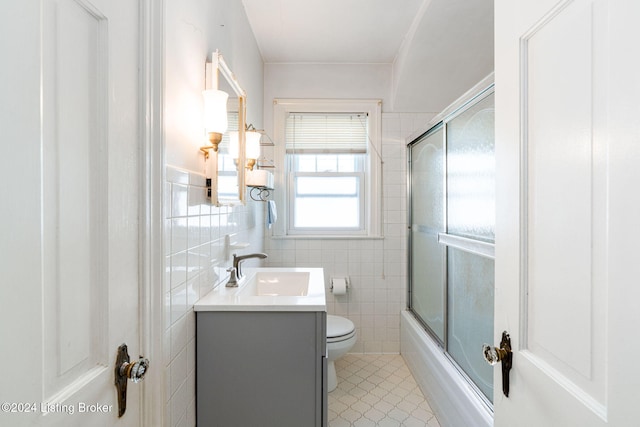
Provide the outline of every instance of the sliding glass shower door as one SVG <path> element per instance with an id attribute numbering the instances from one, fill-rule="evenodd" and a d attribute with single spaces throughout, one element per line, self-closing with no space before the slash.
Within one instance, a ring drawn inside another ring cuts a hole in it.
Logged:
<path id="1" fill-rule="evenodd" d="M 445 248 L 437 242 L 439 234 L 445 231 L 445 175 L 444 126 L 440 124 L 432 129 L 418 142 L 411 145 L 410 151 L 411 161 L 410 165 L 411 194 L 410 198 L 411 208 L 411 282 L 420 285 L 411 287 L 410 307 L 441 344 L 445 341 L 445 287 L 443 286 L 445 274 Z"/>
<path id="2" fill-rule="evenodd" d="M 464 376 L 491 402 L 493 394 L 493 370 L 483 359 L 481 349 L 483 343 L 493 343 L 494 251 L 495 198 L 494 123 L 494 98 L 492 88 L 484 92 L 450 115 L 409 145 L 410 221 L 410 265 L 409 308 L 426 329 L 439 343 Z"/>

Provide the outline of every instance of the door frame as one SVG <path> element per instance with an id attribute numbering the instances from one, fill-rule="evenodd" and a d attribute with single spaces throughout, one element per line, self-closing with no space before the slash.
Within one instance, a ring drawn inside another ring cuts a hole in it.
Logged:
<path id="1" fill-rule="evenodd" d="M 143 384 L 140 420 L 141 425 L 163 425 L 164 411 L 164 361 L 162 320 L 163 304 L 162 292 L 164 253 L 163 235 L 164 177 L 163 94 L 163 73 L 164 58 L 163 51 L 164 29 L 164 0 L 140 0 L 140 43 L 139 47 L 140 75 L 140 104 L 139 115 L 141 148 L 139 186 L 140 193 L 139 204 L 140 223 L 139 228 L 139 298 L 140 352 L 151 359 L 150 369 Z"/>

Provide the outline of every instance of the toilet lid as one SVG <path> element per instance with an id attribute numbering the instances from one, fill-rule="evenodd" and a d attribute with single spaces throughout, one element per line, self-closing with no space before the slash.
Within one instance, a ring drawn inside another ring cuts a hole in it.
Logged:
<path id="1" fill-rule="evenodd" d="M 343 317 L 331 315 L 327 315 L 327 336 L 328 338 L 344 336 L 349 334 L 355 330 L 354 323 L 350 320 Z"/>

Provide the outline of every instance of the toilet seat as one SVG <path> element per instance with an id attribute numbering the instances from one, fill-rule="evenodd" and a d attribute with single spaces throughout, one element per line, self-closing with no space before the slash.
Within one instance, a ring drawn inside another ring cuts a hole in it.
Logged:
<path id="1" fill-rule="evenodd" d="M 352 321 L 343 317 L 331 315 L 327 315 L 327 343 L 334 343 L 349 340 L 355 335 L 355 326 Z"/>

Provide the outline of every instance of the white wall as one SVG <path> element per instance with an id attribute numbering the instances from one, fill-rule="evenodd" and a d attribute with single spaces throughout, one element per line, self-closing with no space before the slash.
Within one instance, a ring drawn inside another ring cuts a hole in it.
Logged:
<path id="1" fill-rule="evenodd" d="M 493 46 L 493 0 L 425 0 L 417 14 L 418 18 L 408 32 L 394 62 L 393 71 L 393 109 L 397 112 L 440 112 L 459 97 L 461 92 L 473 85 L 492 71 L 494 59 Z"/>
<path id="2" fill-rule="evenodd" d="M 204 88 L 205 61 L 214 50 L 219 50 L 247 94 L 247 119 L 258 128 L 262 126 L 263 90 L 263 70 L 262 61 L 240 0 L 165 0 L 165 49 L 164 126 L 166 177 L 164 187 L 164 233 L 165 273 L 163 282 L 164 302 L 164 356 L 165 399 L 164 426 L 195 426 L 195 318 L 193 304 L 215 286 L 226 281 L 226 269 L 231 263 L 224 256 L 224 237 L 232 234 L 233 240 L 251 243 L 246 252 L 262 251 L 263 238 L 263 204 L 249 200 L 246 206 L 222 207 L 211 206 L 205 196 L 204 157 L 198 148 L 206 141 L 202 124 L 202 92 Z"/>
<path id="3" fill-rule="evenodd" d="M 240 0 L 166 0 L 165 25 L 165 108 L 164 113 L 166 157 L 167 164 L 194 171 L 201 171 L 203 167 L 202 154 L 197 150 L 205 140 L 202 124 L 202 93 L 205 83 L 205 60 L 211 60 L 211 53 L 218 49 L 241 85 L 247 93 L 247 123 L 252 123 L 258 128 L 262 126 L 263 84 L 263 63 Z"/>
<path id="4" fill-rule="evenodd" d="M 391 85 L 391 64 L 264 64 L 264 126 L 269 134 L 273 136 L 273 98 L 308 98 L 381 99 L 383 111 L 390 105 Z"/>
<path id="5" fill-rule="evenodd" d="M 390 111 L 391 64 L 352 65 L 310 64 L 265 64 L 265 127 L 273 136 L 273 98 L 383 99 L 382 137 L 384 216 L 384 239 L 286 239 L 265 237 L 265 249 L 269 256 L 267 263 L 271 266 L 323 267 L 325 272 L 328 313 L 347 317 L 355 323 L 359 339 L 351 352 L 398 353 L 400 349 L 400 312 L 406 304 L 406 159 L 405 138 L 426 124 L 433 114 L 398 114 Z M 335 297 L 328 291 L 331 276 L 346 276 L 351 278 L 351 287 L 347 295 Z M 273 156 L 273 150 L 265 153 L 266 157 Z M 283 191 L 280 187 L 274 191 Z"/>

